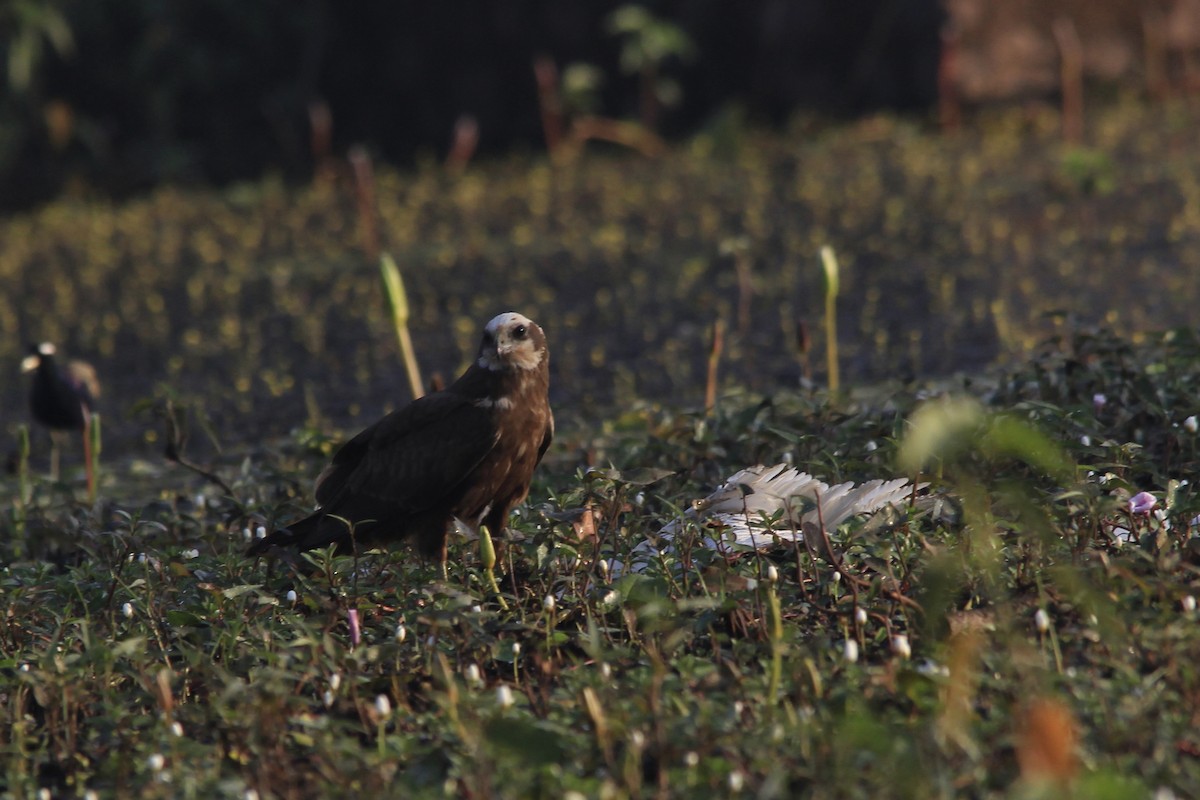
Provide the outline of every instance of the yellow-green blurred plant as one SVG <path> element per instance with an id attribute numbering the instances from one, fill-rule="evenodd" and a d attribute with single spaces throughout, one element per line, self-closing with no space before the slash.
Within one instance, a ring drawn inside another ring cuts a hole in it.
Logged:
<path id="1" fill-rule="evenodd" d="M 836 316 L 836 301 L 839 289 L 839 268 L 835 252 L 830 246 L 826 245 L 820 251 L 825 281 L 825 328 L 828 378 L 830 392 L 836 393 L 840 386 Z"/>
<path id="2" fill-rule="evenodd" d="M 481 525 L 479 529 L 479 538 L 480 560 L 483 567 L 487 584 L 494 593 L 501 608 L 507 610 L 508 606 L 501 593 L 494 572 L 494 568 L 496 561 L 496 554 L 494 544 L 487 525 Z"/>
<path id="3" fill-rule="evenodd" d="M 101 414 L 94 413 L 90 416 L 86 433 L 88 445 L 86 456 L 88 459 L 87 470 L 88 503 L 95 504 L 97 496 L 97 488 L 100 472 L 100 459 L 102 447 L 102 435 Z"/>
<path id="4" fill-rule="evenodd" d="M 31 498 L 31 490 L 29 476 L 30 437 L 28 425 L 21 423 L 17 429 L 17 451 L 16 455 L 17 485 L 17 493 L 14 499 L 14 521 L 17 538 L 14 542 L 14 553 L 20 555 L 23 549 L 22 539 L 24 534 L 27 515 L 27 508 Z"/>
<path id="5" fill-rule="evenodd" d="M 406 291 L 400 271 L 393 258 L 386 252 L 381 257 L 381 271 L 392 311 L 392 318 L 414 399 L 423 396 L 424 390 L 408 325 L 410 314 Z"/>

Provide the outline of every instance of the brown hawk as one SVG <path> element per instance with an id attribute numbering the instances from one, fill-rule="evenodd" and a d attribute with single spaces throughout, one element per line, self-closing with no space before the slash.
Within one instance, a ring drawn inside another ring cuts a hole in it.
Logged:
<path id="1" fill-rule="evenodd" d="M 555 425 L 548 398 L 549 358 L 544 331 L 521 313 L 507 312 L 497 316 L 486 325 L 476 360 L 450 387 L 423 397 L 390 414 L 345 443 L 316 481 L 315 493 L 318 506 L 315 513 L 265 537 L 249 547 L 248 555 L 261 555 L 276 547 L 306 550 L 336 544 L 339 552 L 413 537 L 422 555 L 445 560 L 448 529 L 455 518 L 474 528 L 484 523 L 496 535 L 504 529 L 510 510 L 527 496 L 533 472 L 551 443 Z"/>

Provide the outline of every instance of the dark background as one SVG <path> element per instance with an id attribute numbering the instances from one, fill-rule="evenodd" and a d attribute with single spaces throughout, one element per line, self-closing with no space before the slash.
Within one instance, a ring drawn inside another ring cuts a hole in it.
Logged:
<path id="1" fill-rule="evenodd" d="M 619 2 L 563 2 L 559 0 L 501 0 L 494 2 L 337 2 L 330 0 L 175 0 L 66 0 L 46 6 L 62 13 L 75 39 L 72 53 L 61 55 L 44 45 L 33 87 L 0 102 L 0 207 L 12 209 L 49 199 L 64 190 L 127 194 L 165 181 L 222 184 L 275 169 L 296 177 L 312 172 L 307 106 L 318 98 L 332 109 L 335 154 L 361 142 L 385 160 L 404 165 L 424 153 L 442 157 L 459 115 L 472 114 L 479 122 L 481 153 L 543 147 L 532 61 L 544 53 L 560 65 L 588 61 L 605 72 L 601 112 L 614 118 L 634 118 L 638 109 L 638 82 L 618 69 L 619 40 L 604 24 Z M 696 58 L 664 67 L 682 86 L 682 103 L 662 116 L 661 132 L 676 137 L 699 129 L 733 103 L 754 123 L 780 124 L 802 106 L 848 115 L 879 108 L 921 110 L 934 103 L 942 10 L 937 0 L 665 0 L 644 5 L 682 28 L 695 43 Z M 56 146 L 47 131 L 47 108 L 69 111 L 71 135 Z M 10 46 L 17 26 L 11 14 L 2 15 L 0 47 Z"/>

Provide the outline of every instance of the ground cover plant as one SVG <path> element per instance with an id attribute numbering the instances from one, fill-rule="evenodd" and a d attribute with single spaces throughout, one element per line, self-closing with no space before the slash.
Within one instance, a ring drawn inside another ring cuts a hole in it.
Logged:
<path id="1" fill-rule="evenodd" d="M 14 504 L 5 513 L 3 671 L 8 792 L 68 796 L 115 791 L 146 796 L 325 796 L 333 793 L 492 797 L 759 796 L 1142 796 L 1159 789 L 1188 797 L 1200 790 L 1194 703 L 1198 689 L 1196 499 L 1176 478 L 1196 472 L 1196 336 L 1182 329 L 1137 347 L 1103 332 L 1056 343 L 1019 369 L 954 387 L 923 403 L 912 393 L 725 395 L 712 415 L 647 406 L 632 409 L 596 430 L 569 430 L 501 550 L 494 590 L 472 540 L 455 540 L 447 580 L 405 551 L 340 557 L 318 552 L 296 570 L 241 557 L 254 528 L 300 511 L 307 499 L 301 484 L 323 460 L 321 441 L 299 431 L 271 451 L 224 464 L 230 496 L 203 484 L 143 507 L 82 506 L 40 481 L 20 510 L 25 540 L 15 535 Z M 739 553 L 681 548 L 640 574 L 613 575 L 603 562 L 628 552 L 738 466 L 782 458 L 838 481 L 892 475 L 897 463 L 922 462 L 929 500 L 881 522 L 842 526 L 826 546 Z M 47 528 L 65 533 L 47 561 Z M 585 450 L 600 468 L 583 471 L 574 453 Z"/>
<path id="2" fill-rule="evenodd" d="M 26 387 L 14 379 L 0 385 L 13 472 L 0 477 L 0 695 L 5 791 L 14 796 L 95 796 L 848 797 L 1200 796 L 1196 534 L 1197 340 L 1191 321 L 1200 226 L 1193 112 L 1185 105 L 1120 103 L 1095 114 L 1091 150 L 1061 149 L 1054 117 L 1035 110 L 999 114 L 975 132 L 947 138 L 886 117 L 835 130 L 800 121 L 786 139 L 718 129 L 654 161 L 600 153 L 562 167 L 522 156 L 449 176 L 432 163 L 412 174 L 378 171 L 379 234 L 409 286 L 411 338 L 425 371 L 452 375 L 473 352 L 480 322 L 515 307 L 547 326 L 559 434 L 490 572 L 479 541 L 455 538 L 447 578 L 405 550 L 271 564 L 242 557 L 248 540 L 311 509 L 311 482 L 338 442 L 409 396 L 376 263 L 363 257 L 354 193 L 346 176 L 294 190 L 272 180 L 222 193 L 161 192 L 123 205 L 65 202 L 0 223 L 0 357 L 15 367 L 29 339 L 49 339 L 95 362 L 106 385 L 99 501 L 88 504 L 77 476 L 57 485 L 42 478 L 45 440 L 19 438 Z M 675 550 L 635 575 L 613 567 L 728 476 L 752 464 L 790 462 L 832 483 L 906 476 L 926 485 L 907 507 L 762 553 L 706 550 L 688 530 Z M 823 391 L 819 250 L 828 243 L 841 261 L 841 394 Z M 715 321 L 725 322 L 724 352 L 711 358 Z"/>

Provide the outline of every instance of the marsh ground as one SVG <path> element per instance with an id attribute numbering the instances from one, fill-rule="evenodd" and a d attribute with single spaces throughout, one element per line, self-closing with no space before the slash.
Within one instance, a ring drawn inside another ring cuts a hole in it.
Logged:
<path id="1" fill-rule="evenodd" d="M 343 431 L 407 398 L 376 268 L 358 254 L 353 196 L 339 183 L 294 190 L 267 182 L 222 193 L 161 192 L 122 206 L 64 203 L 2 222 L 0 321 L 13 374 L 23 339 L 51 338 L 96 361 L 106 378 L 106 474 L 96 506 L 82 502 L 80 486 L 3 478 L 0 668 L 4 789 L 16 796 L 269 797 L 714 797 L 1188 797 L 1200 794 L 1197 500 L 1188 481 L 1197 474 L 1196 265 L 1200 256 L 1200 170 L 1190 109 L 1121 103 L 1093 116 L 1093 149 L 1063 151 L 1046 112 L 1002 113 L 975 132 L 947 138 L 886 118 L 838 129 L 797 128 L 787 137 L 700 140 L 655 163 L 602 154 L 564 170 L 520 158 L 450 178 L 434 167 L 379 176 L 382 231 L 410 286 L 417 351 L 426 369 L 452 373 L 470 356 L 481 319 L 514 306 L 545 322 L 552 341 L 560 432 L 497 569 L 501 594 L 490 591 L 474 542 L 455 540 L 447 580 L 403 550 L 336 559 L 321 553 L 299 570 L 244 559 L 246 537 L 309 506 L 308 484 Z M 830 547 L 720 553 L 687 544 L 638 576 L 604 572 L 736 469 L 787 458 L 829 480 L 863 481 L 921 467 L 930 499 L 874 525 L 856 521 L 831 533 Z M 844 266 L 839 314 L 847 393 L 801 387 L 794 324 L 820 319 L 818 246 L 833 244 Z M 227 485 L 161 467 L 162 419 L 128 412 L 156 393 L 193 410 L 195 449 Z M 701 411 L 708 329 L 717 316 L 731 327 L 716 412 Z M 24 385 L 13 379 L 2 388 L 5 427 L 23 419 Z M 744 326 L 738 319 L 737 258 L 745 258 L 755 287 Z M 202 417 L 225 453 L 203 444 Z"/>

